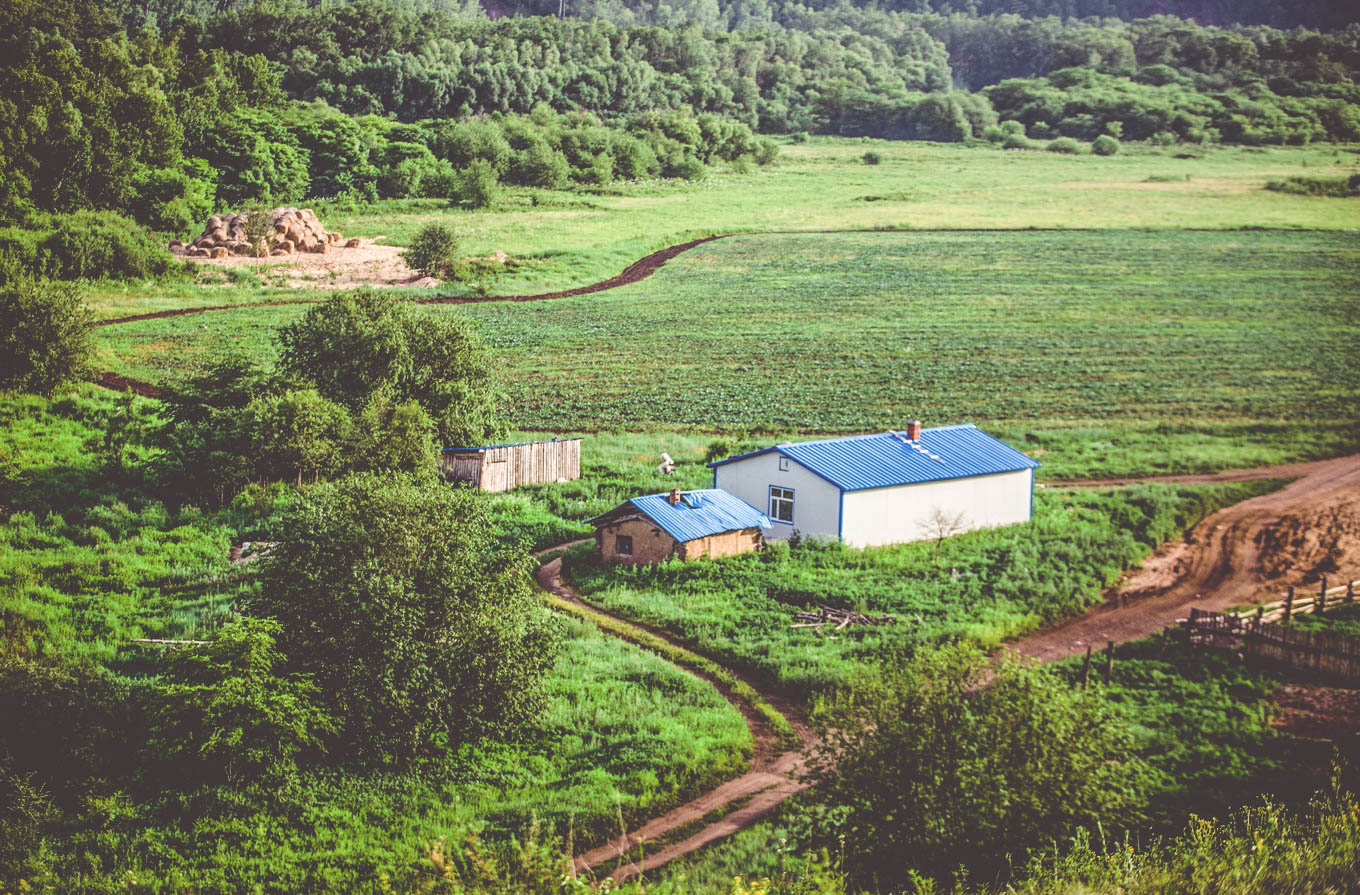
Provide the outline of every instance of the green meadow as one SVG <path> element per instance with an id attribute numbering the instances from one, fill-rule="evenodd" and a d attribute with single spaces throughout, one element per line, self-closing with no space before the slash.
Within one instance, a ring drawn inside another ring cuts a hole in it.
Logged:
<path id="1" fill-rule="evenodd" d="M 1155 147 L 1127 143 L 1118 156 L 1071 156 L 1036 150 L 1003 150 L 990 146 L 815 137 L 803 144 L 785 143 L 775 164 L 750 171 L 713 169 L 704 181 L 626 181 L 565 191 L 507 187 L 491 207 L 477 210 L 452 209 L 441 200 L 391 200 L 363 206 L 315 205 L 327 228 L 400 246 L 408 244 L 422 225 L 448 223 L 460 233 L 462 251 L 473 257 L 503 250 L 514 262 L 483 285 L 490 294 L 528 294 L 582 285 L 611 277 L 646 253 L 698 236 L 730 232 L 908 228 L 1295 229 L 1354 230 L 1359 225 L 1353 200 L 1303 196 L 1264 190 L 1266 182 L 1301 175 L 1336 178 L 1351 173 L 1360 159 L 1354 146 L 1270 147 Z M 266 265 L 263 280 L 247 267 L 226 279 L 206 265 L 200 282 L 98 284 L 91 301 L 100 316 L 112 317 L 176 307 L 246 303 L 297 296 L 293 290 L 269 286 Z M 465 294 L 473 287 L 451 283 L 439 291 Z M 865 165 L 861 157 L 870 150 L 881 157 L 879 165 Z M 425 295 L 429 290 L 396 290 Z"/>
<path id="2" fill-rule="evenodd" d="M 653 454 L 681 442 L 669 432 L 722 432 L 768 441 L 771 436 L 880 430 L 917 416 L 929 423 L 978 422 L 1040 458 L 1046 478 L 1212 470 L 1334 455 L 1355 449 L 1360 408 L 1360 235 L 1349 232 L 1115 230 L 1090 232 L 902 233 L 743 235 L 705 244 L 677 258 L 648 280 L 606 292 L 554 301 L 431 307 L 428 312 L 473 318 L 501 371 L 510 424 L 525 430 L 656 433 Z M 106 368 L 157 383 L 189 375 L 215 352 L 238 351 L 264 359 L 272 356 L 274 328 L 304 312 L 300 307 L 267 307 L 142 321 L 98 330 Z"/>

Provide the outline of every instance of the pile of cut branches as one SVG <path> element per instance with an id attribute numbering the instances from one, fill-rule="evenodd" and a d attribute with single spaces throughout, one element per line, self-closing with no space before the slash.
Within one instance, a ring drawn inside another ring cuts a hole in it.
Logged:
<path id="1" fill-rule="evenodd" d="M 818 628 L 828 625 L 833 625 L 835 630 L 841 630 L 850 625 L 882 625 L 895 624 L 897 620 L 894 616 L 872 616 L 861 613 L 819 604 L 816 611 L 806 611 L 798 613 L 791 624 L 791 628 Z"/>

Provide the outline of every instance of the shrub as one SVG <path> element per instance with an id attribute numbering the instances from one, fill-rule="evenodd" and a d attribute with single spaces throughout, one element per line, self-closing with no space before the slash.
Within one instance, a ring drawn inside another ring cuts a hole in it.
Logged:
<path id="1" fill-rule="evenodd" d="M 32 273 L 59 279 L 137 279 L 162 277 L 171 269 L 172 259 L 165 247 L 147 231 L 126 218 L 113 213 L 85 211 L 67 215 L 54 215 L 47 219 L 49 230 L 37 243 L 37 269 Z"/>
<path id="2" fill-rule="evenodd" d="M 990 143 L 997 144 L 1003 143 L 1007 136 L 1007 132 L 999 126 L 988 126 L 983 129 L 981 136 L 984 140 Z"/>
<path id="3" fill-rule="evenodd" d="M 457 258 L 458 240 L 452 227 L 440 224 L 431 224 L 423 227 L 418 231 L 411 245 L 401 254 L 408 266 L 425 276 L 442 277 L 445 271 Z"/>
<path id="4" fill-rule="evenodd" d="M 460 744 L 489 733 L 512 734 L 537 713 L 544 699 L 543 680 L 557 657 L 558 627 L 531 592 L 528 554 L 500 548 L 480 493 L 451 489 L 438 479 L 413 479 L 409 476 L 361 474 L 307 491 L 287 513 L 281 526 L 279 546 L 264 561 L 260 592 L 249 603 L 253 612 L 280 622 L 279 642 L 294 670 L 312 675 L 346 728 L 343 743 L 370 757 L 411 756 L 421 749 Z"/>
<path id="5" fill-rule="evenodd" d="M 1001 123 L 999 126 L 1004 133 L 1009 136 L 1025 136 L 1026 132 L 1023 123 L 1017 120 L 1008 120 Z"/>
<path id="6" fill-rule="evenodd" d="M 809 133 L 806 131 L 797 131 L 789 134 L 789 140 L 791 143 L 798 144 L 806 143 L 809 138 Z"/>
<path id="7" fill-rule="evenodd" d="M 1091 147 L 1093 153 L 1102 156 L 1112 156 L 1118 153 L 1120 146 L 1119 141 L 1114 137 L 1107 134 L 1103 134 L 1094 140 Z"/>
<path id="8" fill-rule="evenodd" d="M 1069 137 L 1061 137 L 1051 141 L 1046 147 L 1046 151 L 1064 154 L 1080 154 L 1082 151 L 1082 146 L 1077 140 Z"/>
<path id="9" fill-rule="evenodd" d="M 570 177 L 570 166 L 565 156 L 544 142 L 540 141 L 531 144 L 521 153 L 517 154 L 511 165 L 509 180 L 515 184 L 552 189 L 560 189 L 566 186 Z"/>
<path id="10" fill-rule="evenodd" d="M 1002 144 L 1002 148 L 1008 150 L 1027 150 L 1031 148 L 1029 140 L 1022 135 L 1012 134 L 1007 136 Z"/>
<path id="11" fill-rule="evenodd" d="M 882 155 L 876 151 L 867 151 L 861 157 L 861 161 L 866 165 L 879 165 L 882 161 Z"/>
<path id="12" fill-rule="evenodd" d="M 756 141 L 755 148 L 752 157 L 756 165 L 761 166 L 766 166 L 772 163 L 776 158 L 779 152 L 779 147 L 776 142 L 768 138 L 762 138 Z"/>
<path id="13" fill-rule="evenodd" d="M 484 208 L 492 205 L 499 194 L 500 184 L 496 171 L 490 162 L 482 158 L 473 158 L 466 166 L 457 179 L 456 198 L 461 204 L 474 208 Z"/>
<path id="14" fill-rule="evenodd" d="M 1176 135 L 1167 131 L 1160 131 L 1155 133 L 1149 138 L 1148 142 L 1156 146 L 1169 146 L 1174 145 L 1177 141 Z"/>
<path id="15" fill-rule="evenodd" d="M 1360 172 L 1347 178 L 1332 178 L 1293 176 L 1281 181 L 1270 181 L 1264 186 L 1268 190 L 1292 194 L 1317 197 L 1345 198 L 1360 195 Z"/>
<path id="16" fill-rule="evenodd" d="M 70 284 L 36 281 L 21 275 L 9 277 L 4 286 L 0 286 L 0 319 L 5 322 L 0 328 L 0 389 L 11 389 L 48 394 L 61 385 L 79 378 L 88 371 L 92 346 L 88 326 L 90 315 L 74 286 Z"/>
<path id="17" fill-rule="evenodd" d="M 697 158 L 689 157 L 681 160 L 670 166 L 663 172 L 667 177 L 692 181 L 703 180 L 707 173 L 707 169 Z"/>
<path id="18" fill-rule="evenodd" d="M 1096 823 L 1135 822 L 1145 779 L 1143 763 L 1130 757 L 1131 733 L 1101 693 L 1077 690 L 1047 671 L 1024 667 L 1012 658 L 993 665 L 976 646 L 958 645 L 920 654 L 885 671 L 885 682 L 834 706 L 826 720 L 826 736 L 809 766 L 819 785 L 813 792 L 826 833 L 839 835 L 861 880 L 889 890 L 913 868 L 941 881 L 963 866 L 970 877 L 995 878 L 1031 850 Z M 846 815 L 840 805 L 856 807 Z"/>

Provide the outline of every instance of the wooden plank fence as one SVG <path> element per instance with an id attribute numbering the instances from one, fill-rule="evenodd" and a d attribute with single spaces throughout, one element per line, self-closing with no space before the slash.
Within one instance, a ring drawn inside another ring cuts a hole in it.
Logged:
<path id="1" fill-rule="evenodd" d="M 1288 587 L 1284 596 L 1278 600 L 1231 614 L 1245 620 L 1254 619 L 1263 623 L 1288 622 L 1294 615 L 1313 613 L 1324 614 L 1326 609 L 1357 602 L 1360 580 L 1352 580 L 1329 587 L 1327 577 L 1323 576 L 1315 589 L 1300 590 L 1294 586 Z"/>
<path id="2" fill-rule="evenodd" d="M 1193 643 L 1220 648 L 1242 647 L 1247 658 L 1285 666 L 1325 677 L 1348 682 L 1360 682 L 1360 640 L 1334 632 L 1293 629 L 1282 622 L 1263 621 L 1264 613 L 1222 613 L 1193 609 L 1185 625 Z"/>
<path id="3" fill-rule="evenodd" d="M 441 468 L 446 478 L 456 482 L 466 482 L 484 491 L 503 492 L 527 484 L 576 480 L 580 478 L 581 438 L 472 448 L 448 448 L 441 453 Z"/>

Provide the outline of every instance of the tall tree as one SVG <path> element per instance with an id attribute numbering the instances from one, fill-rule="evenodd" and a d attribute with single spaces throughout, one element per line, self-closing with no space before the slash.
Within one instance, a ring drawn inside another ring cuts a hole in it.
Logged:
<path id="1" fill-rule="evenodd" d="M 515 734 L 542 706 L 542 679 L 555 660 L 558 628 L 531 594 L 527 555 L 505 549 L 496 539 L 479 493 L 451 489 L 436 479 L 363 473 L 307 490 L 289 511 L 279 531 L 280 545 L 265 559 L 261 590 L 249 603 L 250 612 L 280 621 L 279 643 L 293 668 L 312 675 L 345 727 L 343 740 L 367 757 L 405 757 L 421 749 L 466 742 L 486 733 Z"/>

